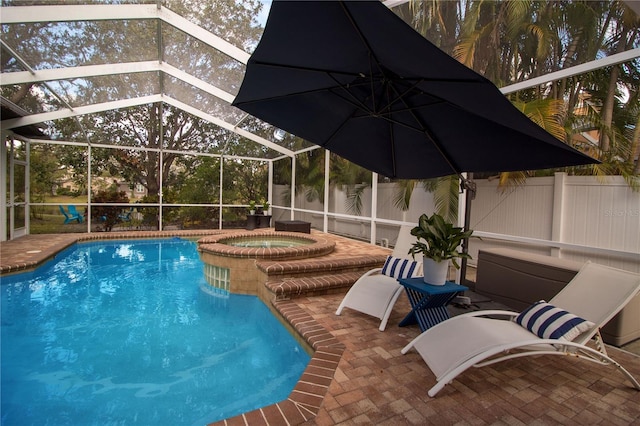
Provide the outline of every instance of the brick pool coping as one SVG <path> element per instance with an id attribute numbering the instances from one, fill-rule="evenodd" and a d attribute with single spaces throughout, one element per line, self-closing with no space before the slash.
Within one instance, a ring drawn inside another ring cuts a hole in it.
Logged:
<path id="1" fill-rule="evenodd" d="M 199 250 L 222 256 L 265 259 L 278 259 L 282 260 L 314 257 L 321 256 L 331 253 L 334 249 L 336 243 L 327 239 L 314 234 L 313 236 L 294 232 L 262 230 L 258 232 L 231 232 L 202 237 L 199 241 Z M 303 240 L 309 244 L 290 247 L 242 247 L 230 245 L 227 242 L 239 239 L 252 238 L 257 237 L 268 239 L 286 238 Z"/>

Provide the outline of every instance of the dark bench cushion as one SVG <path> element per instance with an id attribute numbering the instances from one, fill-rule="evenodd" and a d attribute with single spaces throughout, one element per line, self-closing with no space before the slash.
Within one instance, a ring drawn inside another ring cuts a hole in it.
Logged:
<path id="1" fill-rule="evenodd" d="M 308 222 L 297 220 L 293 220 L 291 221 L 275 221 L 275 230 L 278 231 L 295 232 L 310 233 L 310 223 Z"/>

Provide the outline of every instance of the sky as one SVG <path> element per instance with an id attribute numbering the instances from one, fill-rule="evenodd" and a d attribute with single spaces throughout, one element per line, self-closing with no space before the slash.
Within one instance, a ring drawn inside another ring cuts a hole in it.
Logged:
<path id="1" fill-rule="evenodd" d="M 261 13 L 257 18 L 260 23 L 263 27 L 266 25 L 266 21 L 268 16 L 271 5 L 271 0 L 260 0 L 260 2 L 264 5 Z"/>

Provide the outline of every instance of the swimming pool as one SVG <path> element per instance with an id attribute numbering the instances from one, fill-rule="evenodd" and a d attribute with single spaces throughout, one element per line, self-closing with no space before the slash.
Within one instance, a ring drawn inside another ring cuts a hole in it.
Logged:
<path id="1" fill-rule="evenodd" d="M 288 397 L 310 358 L 257 297 L 211 291 L 203 276 L 203 268 L 194 242 L 172 239 L 159 240 L 106 241 L 78 244 L 60 254 L 57 259 L 34 271 L 1 278 L 2 326 L 2 425 L 49 424 L 204 424 L 277 402 Z"/>

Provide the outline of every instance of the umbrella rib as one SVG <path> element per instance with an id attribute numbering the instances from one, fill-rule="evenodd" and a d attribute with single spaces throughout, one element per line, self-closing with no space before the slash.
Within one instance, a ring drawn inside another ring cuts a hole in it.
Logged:
<path id="1" fill-rule="evenodd" d="M 359 27 L 356 23 L 352 15 L 348 9 L 343 1 L 339 2 L 345 14 L 351 23 L 361 41 L 368 51 L 370 56 L 374 58 L 375 62 L 378 67 L 378 69 L 382 71 L 380 63 L 369 43 L 367 39 L 362 32 Z M 371 60 L 370 63 L 371 66 Z"/>
<path id="2" fill-rule="evenodd" d="M 330 74 L 338 74 L 353 77 L 366 77 L 366 75 L 361 72 L 353 72 L 341 70 L 329 69 L 305 66 L 290 64 L 278 63 L 256 60 L 252 60 L 251 63 L 255 65 L 279 68 L 290 70 L 305 71 Z M 457 83 L 479 83 L 478 79 L 468 78 L 451 78 L 441 77 L 435 78 L 413 77 L 404 77 L 403 81 L 430 82 Z M 374 78 L 375 76 L 370 77 Z"/>
<path id="3" fill-rule="evenodd" d="M 374 112 L 376 109 L 376 105 L 374 85 L 373 80 L 374 80 L 373 65 L 375 65 L 386 81 L 387 76 L 378 58 L 375 54 L 371 46 L 359 27 L 356 23 L 352 15 L 342 0 L 340 4 L 346 16 L 351 23 L 352 26 L 356 32 L 362 43 L 367 49 L 369 60 L 369 76 L 371 99 Z"/>
<path id="4" fill-rule="evenodd" d="M 321 90 L 327 90 L 331 92 L 359 110 L 366 114 L 359 118 L 366 118 L 373 115 L 389 122 L 390 123 L 399 125 L 418 132 L 424 133 L 424 126 L 416 127 L 393 119 L 388 115 L 382 114 L 371 110 L 351 93 L 343 87 L 339 88 L 351 96 L 347 97 L 330 88 Z M 405 105 L 406 109 L 393 111 L 394 113 L 401 112 L 410 111 L 414 108 Z M 355 113 L 350 116 L 353 118 L 358 118 Z M 349 98 L 353 98 L 357 102 L 355 102 Z M 437 103 L 443 103 L 446 101 L 441 101 Z M 416 120 L 420 126 L 422 124 Z"/>
<path id="5" fill-rule="evenodd" d="M 348 89 L 349 86 L 346 87 L 336 79 L 333 75 L 329 73 L 328 76 L 338 85 L 339 89 L 349 95 L 348 97 L 339 94 L 337 90 L 332 90 L 332 88 L 328 88 L 327 90 L 332 93 L 341 98 L 348 103 L 364 111 L 369 114 L 375 113 L 372 111 L 359 99 Z"/>
<path id="6" fill-rule="evenodd" d="M 289 70 L 304 71 L 327 74 L 335 74 L 352 77 L 360 77 L 364 78 L 368 76 L 360 71 L 353 72 L 349 71 L 321 68 L 290 64 L 278 63 L 255 60 L 251 62 L 255 65 L 278 68 Z M 422 82 L 462 83 L 479 83 L 478 80 L 470 78 L 448 78 L 444 77 L 432 78 L 419 77 L 402 77 L 404 81 L 410 82 L 414 81 L 416 84 Z M 371 74 L 369 76 L 371 79 L 375 79 L 376 77 L 370 70 Z M 381 78 L 386 77 L 386 75 L 381 69 L 382 76 Z"/>
<path id="7" fill-rule="evenodd" d="M 340 83 L 333 75 L 329 74 L 327 75 L 335 82 L 339 89 L 348 95 L 348 96 L 341 95 L 338 90 L 333 88 L 319 89 L 316 91 L 328 91 L 334 94 L 353 106 L 360 109 L 368 114 L 378 116 L 382 118 L 389 119 L 383 115 L 382 110 L 395 113 L 409 111 L 416 108 L 420 108 L 446 102 L 440 98 L 436 98 L 440 101 L 413 107 L 408 106 L 404 101 L 403 104 L 407 108 L 393 111 L 390 110 L 391 106 L 399 100 L 403 96 L 424 80 L 425 79 L 417 79 L 411 87 L 409 87 L 401 96 L 395 91 L 397 97 L 392 101 L 387 103 L 380 111 L 375 108 L 371 109 L 359 99 L 348 89 L 357 86 L 357 84 L 350 84 L 345 87 L 342 83 Z M 370 77 L 369 83 L 372 87 L 373 83 L 378 78 Z M 422 128 L 414 128 L 408 125 L 405 126 L 420 131 Z M 373 97 L 374 92 L 373 87 L 372 88 L 371 92 Z M 368 83 L 361 83 L 362 86 Z M 380 80 L 384 80 L 384 78 L 380 78 Z M 397 122 L 397 124 L 403 124 L 398 122 Z"/>
<path id="8" fill-rule="evenodd" d="M 281 68 L 289 70 L 305 71 L 321 73 L 334 74 L 340 74 L 345 76 L 356 77 L 362 76 L 362 73 L 358 72 L 353 72 L 336 70 L 296 65 L 291 64 L 287 64 L 268 62 L 256 60 L 257 61 L 252 61 L 254 65 L 265 66 L 270 67 Z"/>
<path id="9" fill-rule="evenodd" d="M 392 170 L 393 176 L 396 176 L 397 172 L 396 167 L 395 145 L 394 128 L 393 124 L 390 121 L 389 125 L 389 129 L 391 141 L 391 160 Z"/>
<path id="10" fill-rule="evenodd" d="M 341 91 L 343 91 L 349 95 L 349 97 L 347 97 L 337 91 L 334 87 L 330 87 L 314 89 L 288 93 L 269 97 L 264 97 L 256 99 L 239 102 L 238 105 L 249 105 L 255 103 L 260 103 L 266 101 L 271 101 L 279 99 L 285 99 L 294 96 L 299 96 L 323 92 L 330 92 L 339 97 L 351 105 L 369 114 L 375 113 L 372 111 L 346 88 L 341 85 L 335 78 L 334 81 L 338 84 Z"/>
<path id="11" fill-rule="evenodd" d="M 279 99 L 283 99 L 294 96 L 299 96 L 323 92 L 330 92 L 344 100 L 346 102 L 368 114 L 380 114 L 369 108 L 361 101 L 356 97 L 341 83 L 333 76 L 328 71 L 327 74 L 339 87 L 339 91 L 332 87 L 321 88 L 288 93 L 280 95 L 268 97 L 263 97 L 258 99 L 243 101 L 238 104 L 249 105 L 253 103 L 259 103 L 265 101 L 270 101 Z M 407 109 L 396 110 L 395 112 L 403 112 L 409 109 L 408 107 Z M 357 84 L 350 84 L 349 87 L 353 87 L 359 85 Z M 350 96 L 339 93 L 341 91 Z M 369 84 L 362 82 L 361 85 Z M 415 128 L 415 130 L 420 130 L 419 128 Z M 445 102 L 441 100 L 439 103 Z M 417 107 L 420 108 L 427 105 Z M 412 126 L 406 126 L 410 128 Z"/>
<path id="12" fill-rule="evenodd" d="M 389 114 L 410 111 L 414 109 L 420 108 L 427 105 L 424 105 L 411 107 L 404 102 L 404 97 L 411 91 L 415 89 L 419 83 L 423 82 L 423 79 L 417 79 L 414 83 L 401 93 L 397 92 L 395 85 L 389 84 L 386 85 L 388 93 L 387 94 L 387 99 L 391 98 L 388 92 L 392 91 L 395 96 L 394 100 L 389 100 L 383 109 L 387 110 Z M 400 110 L 391 110 L 393 104 L 399 101 L 407 108 Z M 444 103 L 445 101 L 440 98 L 440 102 L 428 104 L 431 105 L 438 103 Z M 421 94 L 423 94 L 421 90 Z"/>
<path id="13" fill-rule="evenodd" d="M 406 91 L 401 95 L 393 85 L 389 85 L 389 90 L 393 91 L 397 99 L 407 108 L 409 113 L 418 125 L 420 129 L 431 142 L 454 173 L 458 175 L 463 179 L 460 168 L 455 165 L 453 161 L 445 152 L 440 143 L 438 143 L 437 139 L 430 130 L 428 126 L 415 114 L 414 109 L 409 106 L 403 96 L 406 92 Z M 418 80 L 411 89 L 417 86 Z M 444 104 L 447 101 L 441 100 Z"/>

